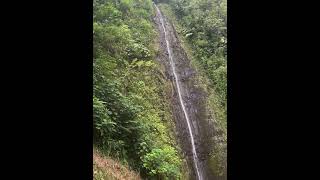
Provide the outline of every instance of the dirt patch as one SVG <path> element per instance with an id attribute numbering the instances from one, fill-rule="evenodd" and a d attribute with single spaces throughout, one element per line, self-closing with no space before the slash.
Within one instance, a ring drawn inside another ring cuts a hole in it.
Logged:
<path id="1" fill-rule="evenodd" d="M 123 165 L 116 161 L 102 155 L 98 150 L 94 149 L 93 154 L 93 164 L 104 173 L 106 174 L 108 178 L 106 179 L 121 180 L 141 180 L 141 178 L 138 173 L 135 172 L 131 170 L 127 167 Z M 98 174 L 98 171 L 94 169 L 94 176 L 97 172 Z"/>

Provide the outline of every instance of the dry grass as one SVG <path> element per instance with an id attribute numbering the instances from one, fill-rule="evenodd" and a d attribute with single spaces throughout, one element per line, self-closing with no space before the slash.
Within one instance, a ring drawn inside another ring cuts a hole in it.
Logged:
<path id="1" fill-rule="evenodd" d="M 136 172 L 123 165 L 119 162 L 111 159 L 102 155 L 98 150 L 94 149 L 93 152 L 93 161 L 94 167 L 93 171 L 95 180 L 110 180 L 108 179 L 117 180 L 141 180 L 141 179 L 140 175 Z"/>

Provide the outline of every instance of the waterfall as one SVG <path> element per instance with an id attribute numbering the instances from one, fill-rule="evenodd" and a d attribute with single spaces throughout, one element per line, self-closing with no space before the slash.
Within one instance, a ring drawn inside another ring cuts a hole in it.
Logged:
<path id="1" fill-rule="evenodd" d="M 180 103 L 186 120 L 188 128 L 188 131 L 190 135 L 190 139 L 192 147 L 192 152 L 194 165 L 196 172 L 197 178 L 198 180 L 202 180 L 202 176 L 199 169 L 199 163 L 198 156 L 196 150 L 194 141 L 194 137 L 190 123 L 189 117 L 184 104 L 181 93 L 180 86 L 178 79 L 178 77 L 175 70 L 175 66 L 171 52 L 171 50 L 167 35 L 166 29 L 164 23 L 163 17 L 159 9 L 156 4 L 154 4 L 158 14 L 160 18 L 160 22 L 164 33 L 166 44 L 168 54 L 170 63 L 174 77 Z"/>

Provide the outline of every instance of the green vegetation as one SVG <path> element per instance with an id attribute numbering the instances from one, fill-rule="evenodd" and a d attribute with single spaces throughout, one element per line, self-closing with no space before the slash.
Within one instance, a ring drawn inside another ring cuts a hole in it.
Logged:
<path id="1" fill-rule="evenodd" d="M 94 0 L 93 48 L 93 109 L 94 143 L 105 155 L 119 159 L 123 162 L 150 179 L 154 178 L 169 179 L 180 179 L 182 176 L 182 160 L 178 152 L 178 148 L 172 135 L 172 119 L 168 103 L 164 95 L 165 91 L 161 87 L 166 86 L 164 81 L 161 76 L 160 67 L 154 61 L 156 52 L 154 42 L 157 34 L 154 29 L 151 19 L 154 12 L 151 0 Z"/>
<path id="2" fill-rule="evenodd" d="M 207 106 L 213 117 L 216 134 L 214 138 L 215 145 L 210 160 L 211 167 L 217 176 L 226 176 L 227 158 L 227 0 L 168 0 L 166 1 L 160 1 L 160 8 L 166 16 L 173 23 L 181 41 L 183 47 L 192 63 L 193 67 L 197 70 L 198 74 L 198 86 L 202 87 L 208 94 L 208 102 Z"/>
<path id="3" fill-rule="evenodd" d="M 170 93 L 170 85 L 163 77 L 163 68 L 154 60 L 159 48 L 155 41 L 158 35 L 152 21 L 155 12 L 151 0 L 93 0 L 93 109 L 94 145 L 105 155 L 114 159 L 118 159 L 124 164 L 136 171 L 144 178 L 151 179 L 186 179 L 187 169 L 173 134 L 174 126 L 167 93 Z M 193 66 L 198 72 L 198 83 L 208 94 L 207 107 L 213 117 L 216 135 L 214 138 L 215 144 L 210 161 L 212 170 L 219 176 L 226 176 L 227 108 L 227 30 L 226 0 L 158 0 L 161 9 L 174 25 L 179 35 L 183 47 L 191 60 Z M 94 166 L 96 173 L 96 179 L 108 179 L 100 167 Z"/>

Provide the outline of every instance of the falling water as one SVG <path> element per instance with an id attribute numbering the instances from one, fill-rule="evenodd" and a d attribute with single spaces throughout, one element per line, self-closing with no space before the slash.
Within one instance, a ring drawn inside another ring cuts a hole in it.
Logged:
<path id="1" fill-rule="evenodd" d="M 199 162 L 198 163 L 198 158 L 195 146 L 193 133 L 191 127 L 189 118 L 184 104 L 183 101 L 180 89 L 180 87 L 177 75 L 175 70 L 175 66 L 173 60 L 172 54 L 171 53 L 170 46 L 169 42 L 167 38 L 167 33 L 164 24 L 163 17 L 159 9 L 156 4 L 154 4 L 156 8 L 159 15 L 161 24 L 163 29 L 166 43 L 167 50 L 174 77 L 177 88 L 179 98 L 182 109 L 184 113 L 185 118 L 187 122 L 189 132 L 191 141 L 193 158 L 194 163 L 197 176 L 199 180 L 202 180 L 202 176 L 200 174 L 198 166 Z"/>

